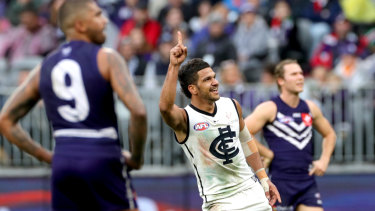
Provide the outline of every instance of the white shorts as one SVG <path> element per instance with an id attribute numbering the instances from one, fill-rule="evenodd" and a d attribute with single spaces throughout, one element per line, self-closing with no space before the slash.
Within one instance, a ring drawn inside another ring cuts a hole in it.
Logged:
<path id="1" fill-rule="evenodd" d="M 239 192 L 227 198 L 216 200 L 212 202 L 205 203 L 201 206 L 203 211 L 272 211 L 272 209 L 267 198 L 266 197 L 263 189 L 259 182 L 256 182 L 253 187 Z"/>

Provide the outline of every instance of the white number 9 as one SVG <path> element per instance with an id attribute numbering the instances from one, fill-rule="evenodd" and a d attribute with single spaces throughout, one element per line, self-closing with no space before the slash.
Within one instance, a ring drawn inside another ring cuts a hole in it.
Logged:
<path id="1" fill-rule="evenodd" d="M 70 122 L 77 122 L 85 120 L 87 118 L 90 109 L 82 77 L 81 69 L 79 65 L 76 61 L 70 59 L 66 59 L 59 62 L 53 69 L 51 73 L 52 84 L 53 90 L 57 97 L 63 100 L 68 100 L 66 101 L 74 100 L 75 107 L 68 105 L 63 105 L 58 107 L 57 109 L 60 115 L 66 120 Z M 66 77 L 69 77 L 70 81 L 70 84 L 67 84 Z"/>

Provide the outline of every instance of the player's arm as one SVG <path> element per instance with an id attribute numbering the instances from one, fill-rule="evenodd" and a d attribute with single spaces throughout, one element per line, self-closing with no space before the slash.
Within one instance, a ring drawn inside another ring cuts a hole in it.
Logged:
<path id="1" fill-rule="evenodd" d="M 17 146 L 22 150 L 42 161 L 49 163 L 51 163 L 52 158 L 52 154 L 53 153 L 42 147 L 30 137 L 30 136 L 21 126 L 18 122 L 21 118 L 25 116 L 35 105 L 39 101 L 40 97 L 39 90 L 40 70 L 40 66 L 33 69 L 26 80 L 15 91 L 8 99 L 5 104 L 0 114 L 0 133 L 4 135 L 6 139 Z"/>
<path id="2" fill-rule="evenodd" d="M 255 134 L 259 132 L 264 126 L 267 122 L 271 122 L 275 117 L 276 111 L 276 105 L 271 101 L 267 101 L 257 106 L 253 112 L 248 116 L 245 118 L 245 122 L 247 127 L 251 134 Z M 255 142 L 258 148 L 260 154 L 263 158 L 264 168 L 268 168 L 270 164 L 274 157 L 274 154 L 272 150 L 262 144 L 257 140 L 255 140 Z"/>
<path id="3" fill-rule="evenodd" d="M 313 175 L 314 174 L 318 176 L 323 176 L 328 167 L 330 160 L 332 154 L 334 150 L 336 141 L 336 134 L 330 123 L 328 121 L 324 116 L 319 108 L 316 104 L 311 101 L 307 101 L 308 104 L 313 117 L 313 127 L 321 134 L 323 138 L 322 149 L 322 153 L 319 160 L 313 162 L 313 168 L 310 170 L 309 175 Z"/>
<path id="4" fill-rule="evenodd" d="M 272 206 L 277 200 L 281 203 L 281 199 L 279 193 L 275 185 L 270 181 L 263 165 L 261 159 L 257 146 L 255 142 L 255 138 L 251 134 L 245 124 L 245 122 L 242 117 L 242 111 L 241 107 L 237 101 L 235 100 L 236 107 L 239 114 L 240 126 L 240 134 L 239 136 L 242 148 L 248 164 L 253 170 L 258 178 L 265 192 L 266 196 L 269 200 L 269 202 Z"/>
<path id="5" fill-rule="evenodd" d="M 178 41 L 177 45 L 173 47 L 170 51 L 170 62 L 164 83 L 162 89 L 159 104 L 159 108 L 162 116 L 164 120 L 175 132 L 178 140 L 182 140 L 186 135 L 187 130 L 186 119 L 186 115 L 184 110 L 176 105 L 174 103 L 176 95 L 176 90 L 178 75 L 178 73 L 180 66 L 185 59 L 187 55 L 187 48 L 183 45 L 182 40 L 181 34 L 182 33 L 178 32 Z"/>
<path id="6" fill-rule="evenodd" d="M 129 134 L 131 157 L 126 161 L 129 166 L 134 169 L 140 169 L 143 163 L 145 144 L 147 136 L 147 123 L 146 110 L 135 84 L 132 79 L 126 64 L 125 62 L 117 52 L 110 49 L 103 48 L 99 51 L 98 60 L 99 68 L 104 78 L 109 81 L 114 91 L 130 112 L 130 119 Z"/>

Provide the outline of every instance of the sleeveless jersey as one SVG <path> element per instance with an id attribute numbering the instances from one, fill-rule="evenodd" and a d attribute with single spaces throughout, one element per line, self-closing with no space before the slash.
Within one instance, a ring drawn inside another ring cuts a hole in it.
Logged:
<path id="1" fill-rule="evenodd" d="M 312 124 L 313 119 L 308 106 L 306 102 L 301 99 L 297 107 L 293 108 L 284 103 L 279 96 L 272 99 L 272 101 L 277 105 L 277 113 L 274 121 L 265 125 L 263 128 L 263 134 L 270 148 L 274 153 L 274 158 L 270 166 L 270 174 L 273 179 L 303 180 L 314 178 L 308 175 L 309 168 L 313 161 Z"/>
<path id="2" fill-rule="evenodd" d="M 185 110 L 187 114 L 188 128 L 187 136 L 181 145 L 186 155 L 193 166 L 197 180 L 199 192 L 204 201 L 208 202 L 228 197 L 240 191 L 244 190 L 253 186 L 255 179 L 254 175 L 251 169 L 247 164 L 241 145 L 239 138 L 239 118 L 237 109 L 233 100 L 222 97 L 215 103 L 215 109 L 213 114 L 202 111 L 192 105 L 185 106 Z"/>
<path id="3" fill-rule="evenodd" d="M 108 140 L 104 143 L 118 142 L 117 124 L 117 120 L 114 107 L 113 91 L 109 82 L 104 79 L 100 73 L 97 64 L 97 55 L 100 47 L 94 44 L 81 41 L 72 41 L 62 45 L 45 59 L 41 67 L 40 86 L 40 92 L 44 102 L 48 118 L 52 124 L 56 143 L 56 150 L 61 140 L 67 140 L 75 142 L 79 145 L 83 145 L 88 140 L 92 142 L 99 140 Z M 108 153 L 112 150 L 108 148 Z"/>

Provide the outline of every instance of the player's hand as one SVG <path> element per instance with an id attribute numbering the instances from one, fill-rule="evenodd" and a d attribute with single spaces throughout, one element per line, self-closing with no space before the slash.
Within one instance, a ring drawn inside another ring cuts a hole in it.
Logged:
<path id="1" fill-rule="evenodd" d="M 177 45 L 173 47 L 170 51 L 170 64 L 173 65 L 179 65 L 184 61 L 187 56 L 187 47 L 183 45 L 182 36 L 180 31 L 178 31 L 177 37 L 178 41 Z"/>
<path id="2" fill-rule="evenodd" d="M 272 207 L 276 202 L 276 199 L 280 204 L 281 202 L 281 198 L 276 186 L 270 181 L 272 180 L 267 180 L 267 182 L 269 186 L 269 191 L 264 193 L 266 194 L 266 196 L 269 201 L 269 203 Z"/>
<path id="3" fill-rule="evenodd" d="M 135 161 L 135 160 L 130 152 L 126 150 L 124 150 L 123 149 L 122 154 L 125 159 L 125 163 L 128 169 L 128 171 L 130 171 L 134 169 L 140 169 L 142 165 L 142 162 L 139 162 Z"/>
<path id="4" fill-rule="evenodd" d="M 320 160 L 313 161 L 313 166 L 311 170 L 310 169 L 309 174 L 310 176 L 314 175 L 319 176 L 323 176 L 325 173 L 328 167 L 329 161 L 328 162 L 324 160 L 320 159 Z"/>

